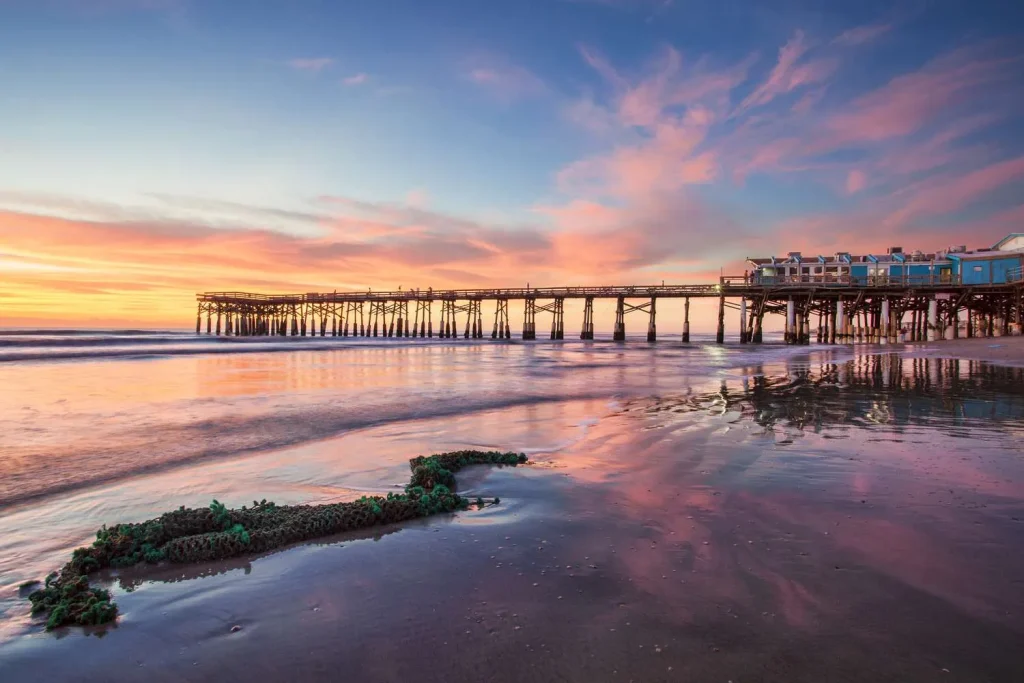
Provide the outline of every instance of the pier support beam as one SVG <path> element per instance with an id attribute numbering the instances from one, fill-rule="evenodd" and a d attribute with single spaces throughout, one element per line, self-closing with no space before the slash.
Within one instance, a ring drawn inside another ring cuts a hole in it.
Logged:
<path id="1" fill-rule="evenodd" d="M 552 324 L 550 338 L 552 340 L 564 340 L 564 298 L 556 298 L 551 305 L 544 308 L 552 313 Z"/>
<path id="2" fill-rule="evenodd" d="M 757 344 L 763 343 L 763 318 L 765 310 L 764 307 L 764 299 L 756 305 L 754 317 L 753 318 L 753 336 L 752 341 Z"/>
<path id="3" fill-rule="evenodd" d="M 744 344 L 748 343 L 747 326 L 747 298 L 742 296 L 740 304 L 740 343 Z"/>
<path id="4" fill-rule="evenodd" d="M 847 343 L 846 334 L 846 321 L 847 319 L 845 311 L 844 302 L 841 298 L 836 302 L 835 325 L 838 329 L 836 331 L 836 337 L 837 343 L 842 344 Z"/>
<path id="5" fill-rule="evenodd" d="M 594 338 L 593 309 L 593 297 L 586 297 L 584 304 L 584 313 L 580 339 L 585 340 L 591 340 Z"/>
<path id="6" fill-rule="evenodd" d="M 533 297 L 525 299 L 523 331 L 523 340 L 536 340 L 536 301 Z"/>
<path id="7" fill-rule="evenodd" d="M 881 303 L 879 342 L 884 345 L 889 343 L 890 327 L 890 303 L 888 298 L 884 298 Z"/>
<path id="8" fill-rule="evenodd" d="M 928 341 L 936 341 L 938 338 L 938 301 L 933 297 L 928 300 L 927 329 Z"/>
<path id="9" fill-rule="evenodd" d="M 502 339 L 509 338 L 508 307 L 508 299 L 498 299 L 496 303 L 495 318 L 491 338 L 494 339 Z"/>
<path id="10" fill-rule="evenodd" d="M 647 335 L 647 342 L 652 343 L 657 341 L 656 322 L 656 298 L 652 297 L 650 302 L 649 319 L 649 323 Z"/>
<path id="11" fill-rule="evenodd" d="M 785 303 L 785 344 L 797 344 L 797 303 L 791 296 Z"/>
<path id="12" fill-rule="evenodd" d="M 624 306 L 624 298 L 618 296 L 616 306 L 616 316 L 613 333 L 613 341 L 625 341 Z"/>
<path id="13" fill-rule="evenodd" d="M 716 343 L 720 344 L 724 344 L 725 334 L 724 314 L 725 312 L 725 296 L 724 293 L 719 297 L 718 322 L 716 337 Z"/>
<path id="14" fill-rule="evenodd" d="M 684 317 L 682 339 L 682 343 L 690 343 L 690 324 L 689 320 L 690 300 L 688 297 L 684 299 Z"/>

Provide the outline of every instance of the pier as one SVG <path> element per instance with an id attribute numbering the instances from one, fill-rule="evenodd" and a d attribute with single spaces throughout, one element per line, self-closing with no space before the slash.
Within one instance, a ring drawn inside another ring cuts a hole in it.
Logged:
<path id="1" fill-rule="evenodd" d="M 877 343 L 1020 334 L 1024 317 L 1024 286 L 1019 270 L 1000 284 L 963 284 L 956 278 L 929 276 L 871 278 L 820 276 L 775 277 L 769 283 L 755 282 L 751 275 L 721 277 L 716 284 L 439 290 L 427 289 L 275 295 L 238 292 L 199 293 L 196 333 L 221 336 L 304 336 L 471 339 L 512 339 L 509 301 L 523 301 L 523 320 L 517 330 L 522 340 L 538 340 L 538 318 L 553 341 L 566 338 L 564 302 L 571 299 L 582 300 L 584 310 L 578 338 L 594 339 L 594 300 L 615 300 L 614 341 L 626 341 L 627 315 L 639 313 L 649 342 L 657 341 L 657 302 L 661 299 L 683 299 L 682 342 L 690 342 L 690 299 L 718 299 L 716 342 L 725 343 L 728 316 L 736 322 L 729 324 L 739 343 L 762 343 L 765 316 L 782 316 L 785 342 L 792 344 L 873 342 Z"/>

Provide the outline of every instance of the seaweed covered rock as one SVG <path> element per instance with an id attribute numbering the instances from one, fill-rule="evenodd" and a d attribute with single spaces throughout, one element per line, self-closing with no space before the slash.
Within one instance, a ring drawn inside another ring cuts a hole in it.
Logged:
<path id="1" fill-rule="evenodd" d="M 64 569 L 47 577 L 44 587 L 31 593 L 28 597 L 32 605 L 32 614 L 48 613 L 47 630 L 66 624 L 84 625 L 98 625 L 110 622 L 116 618 L 117 608 L 110 600 L 110 595 L 107 590 L 90 587 L 87 576 L 69 571 L 67 564 Z"/>
<path id="2" fill-rule="evenodd" d="M 208 508 L 188 509 L 182 507 L 150 521 L 101 527 L 92 546 L 75 550 L 70 561 L 59 572 L 49 576 L 43 588 L 29 594 L 33 614 L 48 612 L 47 630 L 63 625 L 86 625 L 108 623 L 116 618 L 117 610 L 106 590 L 90 588 L 87 575 L 104 568 L 159 562 L 191 563 L 226 559 L 247 553 L 262 552 L 319 537 L 468 508 L 469 500 L 456 494 L 454 473 L 471 464 L 518 465 L 527 461 L 525 454 L 477 451 L 459 451 L 410 459 L 411 479 L 404 493 L 367 497 L 351 502 L 317 505 L 278 506 L 265 500 L 231 510 L 215 499 Z"/>
<path id="3" fill-rule="evenodd" d="M 514 466 L 527 462 L 527 456 L 521 453 L 466 450 L 417 457 L 410 460 L 412 475 L 409 487 L 421 487 L 429 489 L 439 485 L 443 485 L 453 490 L 455 489 L 454 473 L 466 466 L 477 464 L 507 465 Z"/>

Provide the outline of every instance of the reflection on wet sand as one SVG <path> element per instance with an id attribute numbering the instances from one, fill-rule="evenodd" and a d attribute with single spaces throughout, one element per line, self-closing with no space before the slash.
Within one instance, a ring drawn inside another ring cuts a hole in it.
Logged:
<path id="1" fill-rule="evenodd" d="M 949 359 L 904 358 L 897 354 L 866 355 L 845 363 L 791 364 L 779 375 L 763 365 L 742 368 L 742 379 L 722 381 L 719 391 L 631 400 L 625 409 L 649 414 L 705 411 L 723 416 L 734 410 L 770 431 L 777 429 L 820 432 L 826 428 L 885 425 L 898 430 L 903 426 L 928 424 L 952 436 L 977 436 L 964 429 L 999 430 L 1024 418 L 1024 368 L 994 366 L 980 362 Z"/>
<path id="2" fill-rule="evenodd" d="M 618 403 L 567 401 L 377 428 L 346 439 L 396 452 L 424 440 L 449 447 L 482 441 L 530 450 L 535 467 L 467 473 L 474 494 L 502 496 L 500 508 L 449 517 L 377 538 L 297 547 L 262 558 L 208 567 L 195 579 L 173 567 L 122 578 L 124 621 L 104 639 L 25 640 L 4 652 L 14 679 L 133 680 L 142 666 L 151 680 L 235 681 L 258 671 L 262 680 L 336 680 L 339 672 L 360 680 L 479 681 L 1024 681 L 1024 550 L 1024 466 L 1018 453 L 1024 418 L 1021 369 L 878 354 L 842 363 L 804 358 L 752 364 L 650 399 L 620 399 Z M 326 456 L 300 469 L 303 482 L 330 468 Z M 328 453 L 352 449 L 343 438 Z M 74 663 L 89 661 L 85 674 Z"/>

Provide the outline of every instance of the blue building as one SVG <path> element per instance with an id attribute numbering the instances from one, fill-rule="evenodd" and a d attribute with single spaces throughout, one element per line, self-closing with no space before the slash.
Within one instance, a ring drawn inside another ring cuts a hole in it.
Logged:
<path id="1" fill-rule="evenodd" d="M 962 283 L 972 285 L 1003 284 L 1021 281 L 1021 269 L 1024 257 L 1024 233 L 1011 233 L 991 248 L 961 253 L 952 253 L 948 256 L 956 263 L 956 272 Z"/>
<path id="2" fill-rule="evenodd" d="M 831 256 L 805 256 L 798 252 L 789 252 L 785 258 L 747 258 L 748 263 L 753 267 L 752 281 L 757 284 L 835 284 L 861 286 L 893 284 L 917 285 L 959 283 L 976 285 L 999 284 L 1021 281 L 1024 262 L 1024 233 L 1012 233 L 991 248 L 969 251 L 963 246 L 957 246 L 933 253 L 914 252 L 906 253 L 899 247 L 890 247 L 885 254 L 854 255 L 847 252 L 838 252 Z"/>

